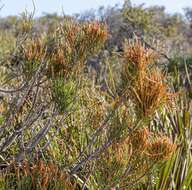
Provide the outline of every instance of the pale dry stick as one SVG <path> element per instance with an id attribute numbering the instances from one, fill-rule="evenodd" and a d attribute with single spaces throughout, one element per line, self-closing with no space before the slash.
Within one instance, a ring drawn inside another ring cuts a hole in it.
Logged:
<path id="1" fill-rule="evenodd" d="M 114 181 L 110 186 L 105 188 L 105 190 L 120 190 L 120 189 L 116 187 L 118 185 L 119 181 L 117 180 L 122 180 L 124 176 L 120 176 L 116 181 L 115 179 L 115 183 Z M 129 168 L 128 166 L 125 172 L 125 174 L 131 172 L 131 168 L 132 169 L 130 165 Z"/>
<path id="2" fill-rule="evenodd" d="M 2 152 L 6 150 L 16 139 L 21 133 L 20 131 L 14 130 L 12 134 L 9 136 L 4 139 L 6 139 L 4 143 L 3 142 L 0 148 L 0 152 Z M 16 127 L 18 127 L 20 130 L 21 126 L 20 123 L 19 125 L 18 123 Z"/>
<path id="3" fill-rule="evenodd" d="M 19 94 L 16 94 L 18 95 L 14 98 L 13 98 L 12 102 L 11 102 L 9 107 L 11 108 L 9 110 L 6 114 L 6 118 L 5 116 L 6 120 L 5 119 L 4 123 L 0 128 L 0 140 L 2 137 L 3 134 L 4 136 L 4 132 L 6 128 L 8 122 L 9 122 L 11 115 L 12 113 L 13 115 L 14 110 L 15 109 L 13 109 L 17 102 L 19 98 Z"/>
<path id="4" fill-rule="evenodd" d="M 35 82 L 38 81 L 41 76 L 40 74 L 41 74 L 47 63 L 45 59 L 46 54 L 45 52 L 44 58 L 43 58 L 41 63 L 40 64 L 40 65 L 37 71 L 34 76 L 30 86 L 29 85 L 29 89 L 27 89 L 27 93 L 26 94 L 18 104 L 18 106 L 17 110 L 19 110 L 21 106 L 22 106 L 24 101 L 25 101 L 26 97 L 30 91 L 32 89 Z"/>
<path id="5" fill-rule="evenodd" d="M 110 187 L 107 187 L 103 190 L 110 190 L 116 187 L 120 180 L 122 180 L 125 176 L 129 175 L 128 174 L 131 170 L 131 166 L 129 166 L 129 162 L 131 159 L 133 155 L 133 152 L 132 147 L 131 145 L 130 156 L 128 160 L 128 163 L 124 172 L 121 176 L 117 177 L 119 178 L 117 179 L 110 185 L 108 186 Z"/>
<path id="6" fill-rule="evenodd" d="M 40 86 L 38 84 L 37 87 L 34 98 L 33 99 L 32 105 L 31 110 L 30 108 L 27 118 L 26 116 L 26 120 L 27 122 L 28 118 L 30 118 L 30 115 L 33 110 L 35 106 L 38 94 Z"/>
<path id="7" fill-rule="evenodd" d="M 6 140 L 0 147 L 0 152 L 2 152 L 6 150 L 6 148 L 8 148 L 15 140 L 20 133 L 16 131 L 14 131 L 14 133 L 6 139 Z M 18 127 L 20 127 L 19 125 Z"/>
<path id="8" fill-rule="evenodd" d="M 44 109 L 45 111 L 46 107 L 47 106 L 42 107 L 44 106 L 40 106 L 40 110 L 38 114 L 37 113 L 36 117 L 32 117 L 34 118 L 30 120 L 32 121 L 28 121 L 28 123 L 24 125 L 22 130 L 24 130 L 28 128 L 33 125 L 33 123 L 37 121 L 42 115 L 43 111 L 42 109 Z M 26 149 L 26 146 L 25 146 L 23 151 L 19 152 L 16 158 L 17 162 L 18 161 L 22 160 L 23 157 L 22 157 Z"/>
<path id="9" fill-rule="evenodd" d="M 124 190 L 125 188 L 134 186 L 134 185 L 148 174 L 153 168 L 156 163 L 157 165 L 157 161 L 151 166 L 150 167 L 150 168 L 139 177 L 132 182 L 129 182 L 124 185 L 123 185 L 119 187 L 119 190 Z"/>
<path id="10" fill-rule="evenodd" d="M 68 117 L 71 113 L 71 112 L 76 110 L 75 109 L 73 106 L 70 111 L 65 112 L 62 116 L 62 117 L 58 123 L 57 124 L 57 126 L 61 126 L 61 125 Z M 42 149 L 42 150 L 46 149 L 50 144 L 52 142 L 48 139 L 47 138 L 47 142 Z M 56 129 L 57 133 L 60 129 L 60 127 L 59 127 Z M 52 139 L 54 136 L 55 135 L 52 135 Z M 54 126 L 52 127 L 56 127 L 56 125 Z M 56 116 L 58 114 L 57 112 Z"/>
<path id="11" fill-rule="evenodd" d="M 16 89 L 4 89 L 0 88 L 0 92 L 4 93 L 5 94 L 14 94 L 25 89 L 25 88 L 29 87 L 29 85 L 28 81 L 26 82 Z M 32 87 L 34 87 L 38 86 L 44 83 L 45 82 L 47 81 L 45 80 L 43 81 L 38 83 L 38 85 L 36 84 Z"/>
<path id="12" fill-rule="evenodd" d="M 54 118 L 57 114 L 57 112 L 56 110 L 48 120 L 46 124 L 45 125 L 33 139 L 32 138 L 30 142 L 29 140 L 27 147 L 29 147 L 27 148 L 31 150 L 32 149 L 39 143 L 43 136 L 44 137 L 48 131 L 52 126 L 51 124 Z"/>
<path id="13" fill-rule="evenodd" d="M 59 122 L 58 124 L 57 122 L 57 126 L 60 126 L 60 124 L 62 124 L 68 116 L 70 114 L 64 114 Z M 47 142 L 41 149 L 41 151 L 45 150 L 50 144 L 51 143 L 50 139 L 47 138 Z M 56 129 L 56 133 L 55 134 L 50 137 L 53 138 L 54 138 L 57 132 L 59 132 L 60 128 L 61 127 L 59 127 Z M 56 128 L 56 125 L 55 126 Z"/>
<path id="14" fill-rule="evenodd" d="M 32 106 L 28 113 L 28 114 L 22 123 L 25 123 L 27 123 L 28 120 L 31 116 L 31 114 L 35 105 L 37 99 L 37 95 L 39 90 L 39 86 L 37 86 L 37 87 L 34 98 L 33 99 Z M 24 127 L 26 125 L 23 124 L 23 127 L 21 128 L 20 130 L 21 134 L 26 127 Z M 18 129 L 17 131 L 19 132 Z"/>
<path id="15" fill-rule="evenodd" d="M 56 129 L 55 133 L 51 135 L 51 137 L 49 138 L 47 136 L 45 136 L 46 140 L 47 141 L 46 144 L 43 147 L 40 148 L 40 152 L 42 152 L 47 149 L 48 146 L 49 147 L 50 144 L 51 144 L 51 139 L 52 139 L 57 136 L 56 135 L 59 132 L 59 128 Z M 50 139 L 50 138 L 52 138 Z"/>
<path id="16" fill-rule="evenodd" d="M 91 175 L 94 169 L 95 165 L 96 164 L 94 164 L 86 177 L 86 180 L 85 178 L 84 182 L 82 186 L 82 190 L 88 190 L 89 189 L 87 185 L 87 182 Z"/>
<path id="17" fill-rule="evenodd" d="M 4 121 L 4 125 L 1 126 L 0 131 L 0 136 L 2 136 L 2 135 L 7 127 L 7 126 L 11 126 L 12 119 L 13 119 L 22 106 L 26 99 L 29 93 L 33 87 L 34 83 L 38 80 L 42 71 L 45 67 L 46 63 L 47 63 L 45 59 L 46 53 L 45 54 L 40 65 L 35 74 L 32 80 L 31 85 L 27 88 L 25 93 L 23 97 L 22 97 L 20 101 L 19 100 L 17 101 L 15 109 L 10 108 L 9 112 L 10 112 L 7 117 L 5 123 Z"/>
<path id="18" fill-rule="evenodd" d="M 40 106 L 41 111 L 38 115 L 37 113 L 37 116 L 33 118 L 32 116 L 31 121 L 26 121 L 26 124 L 23 124 L 23 126 L 21 126 L 21 123 L 18 127 L 18 128 L 14 130 L 12 134 L 8 137 L 7 137 L 5 142 L 1 145 L 0 149 L 1 151 L 5 151 L 14 141 L 24 130 L 25 129 L 29 127 L 41 116 L 42 112 L 42 106 Z"/>
<path id="19" fill-rule="evenodd" d="M 34 138 L 30 140 L 32 141 L 29 141 L 27 146 L 26 147 L 24 152 L 21 152 L 19 154 L 17 157 L 17 161 L 18 161 L 22 160 L 23 156 L 24 153 L 26 154 L 30 154 L 32 151 L 34 147 L 36 147 L 42 138 L 43 137 L 45 136 L 48 131 L 52 126 L 51 123 L 53 119 L 54 118 L 49 118 L 45 125 L 44 126 L 35 137 L 32 137 Z"/>
<path id="20" fill-rule="evenodd" d="M 49 104 L 48 102 L 46 105 L 40 105 L 36 108 L 36 112 L 35 110 L 30 117 L 27 116 L 23 123 L 23 128 L 20 129 L 23 130 L 24 130 L 31 126 L 32 126 L 33 123 L 39 119 L 37 118 L 40 118 L 45 110 L 48 108 Z M 36 116 L 36 117 L 34 116 L 35 114 Z"/>
<path id="21" fill-rule="evenodd" d="M 11 89 L 13 90 L 7 89 L 1 89 L 0 87 L 0 92 L 4 93 L 11 94 L 24 90 L 25 88 L 29 86 L 28 83 L 29 82 L 25 82 L 22 86 L 17 88 L 18 89 Z"/>
<path id="22" fill-rule="evenodd" d="M 19 135 L 17 139 L 17 143 L 19 148 L 19 152 L 23 152 L 25 150 L 24 137 L 24 131 L 22 130 Z"/>
<path id="23" fill-rule="evenodd" d="M 12 135 L 8 137 L 6 141 L 1 145 L 0 146 L 1 147 L 0 150 L 3 151 L 9 147 L 19 135 L 19 134 L 22 132 L 20 131 L 25 129 L 20 125 L 22 124 L 16 124 L 18 125 L 18 129 L 14 131 Z M 35 74 L 39 74 L 41 70 L 41 66 L 40 66 L 37 73 Z M 30 112 L 29 113 L 27 119 L 29 118 Z M 4 131 L 4 129 L 3 131 L 1 127 L 1 132 Z M 37 94 L 36 95 L 34 101 L 35 101 Z M 25 97 L 27 95 L 26 93 Z M 43 61 L 42 64 L 43 66 Z M 35 83 L 35 80 L 34 81 Z M 30 87 L 31 89 L 31 86 Z M 32 112 L 32 109 L 31 110 Z"/>
<path id="24" fill-rule="evenodd" d="M 103 145 L 101 145 L 103 146 L 96 149 L 96 150 L 87 156 L 85 157 L 87 158 L 85 158 L 78 163 L 77 164 L 74 168 L 71 169 L 71 173 L 73 173 L 77 172 L 78 169 L 86 163 L 88 162 L 86 161 L 90 161 L 96 157 L 97 157 L 98 154 L 102 152 L 102 151 L 106 149 L 112 144 L 113 140 L 112 138 L 111 140 L 109 140 Z M 140 125 L 142 121 L 141 119 L 134 128 L 129 131 L 130 133 L 130 134 L 134 132 Z"/>
<path id="25" fill-rule="evenodd" d="M 90 161 L 98 156 L 98 154 L 105 150 L 106 149 L 112 144 L 112 140 L 107 141 L 103 146 L 102 144 L 102 147 L 97 148 L 95 151 L 90 154 L 84 159 L 79 162 L 75 167 L 70 170 L 72 174 L 76 173 L 80 168 L 82 166 L 89 161 Z"/>
<path id="26" fill-rule="evenodd" d="M 29 142 L 28 143 L 28 150 L 26 150 L 26 153 L 31 151 L 31 149 L 35 147 L 40 141 L 41 139 L 45 137 L 47 132 L 49 131 L 50 127 L 54 127 L 53 125 L 47 124 L 46 124 L 44 128 L 42 128 L 38 134 Z M 58 125 L 62 123 L 64 119 L 66 119 L 69 114 L 70 113 L 65 113 L 62 117 L 58 124 Z M 52 121 L 58 113 L 59 112 L 55 111 L 50 118 L 51 120 Z M 22 151 L 18 156 L 18 159 L 16 160 L 21 159 L 21 157 L 23 153 Z M 44 147 L 45 148 L 50 144 L 50 140 L 49 143 L 48 141 Z M 27 128 L 26 127 L 25 125 L 23 129 Z M 28 126 L 32 126 L 30 125 L 28 124 Z M 50 103 L 46 104 L 49 105 L 49 104 Z"/>
<path id="27" fill-rule="evenodd" d="M 78 160 L 82 157 L 86 150 L 91 148 L 91 146 L 95 143 L 96 139 L 100 132 L 102 132 L 107 126 L 107 124 L 108 122 L 115 112 L 115 110 L 112 110 L 109 114 L 108 116 L 100 127 L 97 129 L 96 130 L 92 136 L 90 137 L 91 141 L 84 149 L 82 152 L 81 151 L 77 159 Z M 123 99 L 122 97 L 119 101 L 116 109 L 120 106 L 123 101 Z"/>
<path id="28" fill-rule="evenodd" d="M 107 124 L 109 120 L 114 113 L 114 111 L 111 111 L 113 112 L 109 114 L 109 115 L 103 123 L 94 133 L 91 137 L 90 136 L 91 142 L 82 150 L 84 151 L 81 151 L 77 159 L 78 160 L 82 157 L 86 150 L 91 148 L 91 147 L 95 142 L 97 137 L 101 131 L 107 127 Z"/>

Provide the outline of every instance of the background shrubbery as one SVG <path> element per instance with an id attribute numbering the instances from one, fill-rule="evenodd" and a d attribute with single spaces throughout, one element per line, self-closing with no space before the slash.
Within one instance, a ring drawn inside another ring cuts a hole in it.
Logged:
<path id="1" fill-rule="evenodd" d="M 185 16 L 178 14 L 171 15 L 166 13 L 163 7 L 154 7 L 132 6 L 130 2 L 126 1 L 123 7 L 101 8 L 93 13 L 89 12 L 81 15 L 69 16 L 46 15 L 35 19 L 33 14 L 24 13 L 19 17 L 9 17 L 0 19 L 1 56 L 0 85 L 0 189 L 4 190 L 17 189 L 58 189 L 75 190 L 79 189 L 96 190 L 132 189 L 167 190 L 192 189 L 192 163 L 191 144 L 192 140 L 191 103 L 192 92 L 191 79 L 192 28 L 191 30 L 192 11 L 189 7 L 185 9 Z"/>

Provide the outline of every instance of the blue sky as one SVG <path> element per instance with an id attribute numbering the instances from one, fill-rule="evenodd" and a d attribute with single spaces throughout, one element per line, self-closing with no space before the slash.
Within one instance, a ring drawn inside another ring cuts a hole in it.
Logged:
<path id="1" fill-rule="evenodd" d="M 46 12 L 53 13 L 53 12 L 62 13 L 62 6 L 65 13 L 70 14 L 81 12 L 85 10 L 93 8 L 97 8 L 101 5 L 106 5 L 104 6 L 110 5 L 121 4 L 125 1 L 123 0 L 34 0 L 36 5 L 36 16 L 40 16 L 42 12 Z M 132 0 L 133 5 L 134 4 L 140 4 L 145 2 L 146 6 L 153 5 L 163 5 L 165 6 L 167 11 L 171 13 L 176 12 L 182 12 L 183 8 L 188 6 L 192 7 L 192 0 Z M 31 9 L 32 11 L 32 0 L 1 0 L 0 5 L 4 5 L 3 9 L 0 12 L 0 16 L 15 15 L 17 15 L 26 9 L 30 11 Z"/>

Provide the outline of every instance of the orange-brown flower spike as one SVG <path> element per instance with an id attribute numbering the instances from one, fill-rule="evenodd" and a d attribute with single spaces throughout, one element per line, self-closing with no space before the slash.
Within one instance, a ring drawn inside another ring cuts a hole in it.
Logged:
<path id="1" fill-rule="evenodd" d="M 145 153 L 149 158 L 157 161 L 169 159 L 172 154 L 176 148 L 176 145 L 172 143 L 170 139 L 166 137 L 161 137 L 161 135 L 158 139 L 153 142 L 149 143 L 147 148 L 145 152 Z"/>
<path id="2" fill-rule="evenodd" d="M 107 29 L 106 25 L 102 24 L 99 24 L 101 23 L 94 21 L 96 22 L 91 22 L 87 24 L 84 25 L 83 29 L 86 35 L 90 36 L 90 38 L 98 38 L 101 42 L 105 42 L 105 39 L 106 41 L 108 35 L 107 30 Z"/>
<path id="3" fill-rule="evenodd" d="M 52 54 L 48 71 L 48 75 L 56 76 L 59 75 L 65 76 L 66 78 L 72 74 L 78 74 L 82 69 L 88 57 L 93 55 L 97 53 L 103 45 L 107 38 L 107 30 L 106 26 L 97 22 L 92 22 L 81 24 L 72 21 L 60 26 L 55 34 L 54 39 L 54 46 Z"/>
<path id="4" fill-rule="evenodd" d="M 124 64 L 122 70 L 122 86 L 124 91 L 127 98 L 131 99 L 135 106 L 136 113 L 139 118 L 148 117 L 152 116 L 161 106 L 166 105 L 173 95 L 168 92 L 168 87 L 165 81 L 165 76 L 154 66 L 150 67 L 152 63 L 156 60 L 157 56 L 155 51 L 145 48 L 138 40 L 134 43 L 129 43 L 125 45 L 124 60 Z"/>
<path id="5" fill-rule="evenodd" d="M 35 38 L 35 39 L 28 40 L 25 42 L 23 51 L 24 55 L 24 59 L 28 61 L 41 61 L 42 57 L 43 57 L 45 52 L 43 51 L 45 51 L 43 42 L 43 38 L 42 40 L 39 36 L 39 38 Z"/>
<path id="6" fill-rule="evenodd" d="M 147 144 L 148 139 L 150 135 L 150 133 L 148 129 L 146 128 L 141 128 L 143 129 L 139 129 L 131 133 L 130 138 L 130 143 L 131 143 L 134 150 L 134 153 L 140 153 L 140 151 L 143 151 Z"/>
<path id="7" fill-rule="evenodd" d="M 140 41 L 137 40 L 133 43 L 129 42 L 124 45 L 124 55 L 123 55 L 126 65 L 130 65 L 129 66 L 132 72 L 137 73 L 145 71 L 149 64 L 153 63 L 157 58 L 157 55 L 153 50 L 145 48 Z M 129 73 L 132 74 L 134 73 Z"/>
<path id="8" fill-rule="evenodd" d="M 131 98 L 135 105 L 136 111 L 139 115 L 145 117 L 153 115 L 157 109 L 164 105 L 169 101 L 172 94 L 168 92 L 168 87 L 166 83 L 164 81 L 164 77 L 160 72 L 156 70 L 152 70 L 145 77 L 136 81 L 135 82 L 134 86 L 131 88 L 129 93 Z"/>

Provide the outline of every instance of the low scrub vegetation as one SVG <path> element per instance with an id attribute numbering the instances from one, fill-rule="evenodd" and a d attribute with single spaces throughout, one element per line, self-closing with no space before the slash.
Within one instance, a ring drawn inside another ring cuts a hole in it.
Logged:
<path id="1" fill-rule="evenodd" d="M 175 22 L 163 30 L 163 26 L 152 27 L 155 17 L 155 13 L 159 10 L 163 15 L 167 15 L 157 7 L 145 9 L 141 7 L 133 7 L 127 1 L 123 8 L 112 9 L 115 16 L 107 17 L 107 10 L 105 17 L 86 19 L 82 14 L 82 17 L 72 17 L 66 16 L 60 17 L 47 15 L 48 19 L 34 19 L 32 14 L 23 14 L 21 18 L 16 18 L 9 22 L 14 22 L 13 27 L 0 29 L 0 36 L 4 36 L 0 50 L 1 59 L 0 74 L 0 189 L 5 190 L 79 190 L 188 190 L 192 189 L 192 157 L 191 150 L 192 134 L 191 111 L 191 62 L 189 45 L 183 33 L 183 40 L 187 48 L 185 56 L 181 56 L 178 46 L 173 44 L 181 25 L 189 26 L 182 19 L 178 20 L 173 16 L 162 17 Z M 116 31 L 112 21 L 120 16 L 124 19 L 122 26 L 127 23 L 126 28 Z M 150 40 L 156 37 L 164 43 L 164 47 Z M 169 44 L 172 44 L 172 52 L 163 53 Z M 187 14 L 190 19 L 190 9 L 186 9 Z M 175 51 L 179 52 L 176 57 Z M 2 19 L 0 26 L 4 23 Z"/>

